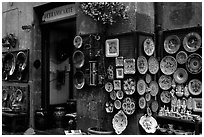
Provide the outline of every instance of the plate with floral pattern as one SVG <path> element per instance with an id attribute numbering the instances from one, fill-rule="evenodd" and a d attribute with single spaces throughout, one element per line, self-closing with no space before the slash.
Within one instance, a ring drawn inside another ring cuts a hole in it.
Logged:
<path id="1" fill-rule="evenodd" d="M 190 32 L 192 33 L 189 33 L 184 37 L 183 42 L 184 49 L 189 52 L 193 52 L 197 51 L 200 47 L 202 42 L 201 37 L 198 33 L 194 32 Z"/>
<path id="2" fill-rule="evenodd" d="M 170 89 L 172 85 L 172 80 L 171 76 L 163 75 L 161 77 L 160 75 L 159 81 L 159 85 L 161 89 L 166 90 Z"/>
<path id="3" fill-rule="evenodd" d="M 148 61 L 149 72 L 152 74 L 156 74 L 158 72 L 159 68 L 159 63 L 157 59 L 155 57 L 151 56 Z"/>
<path id="4" fill-rule="evenodd" d="M 135 80 L 132 78 L 127 78 L 127 79 L 123 81 L 123 88 L 124 92 L 128 95 L 132 95 L 135 91 L 135 85 L 136 87 Z"/>
<path id="5" fill-rule="evenodd" d="M 160 64 L 160 68 L 162 72 L 166 75 L 170 75 L 174 73 L 177 68 L 177 63 L 176 59 L 172 56 L 166 56 L 161 60 Z"/>
<path id="6" fill-rule="evenodd" d="M 137 60 L 137 68 L 139 72 L 139 73 L 144 74 L 147 72 L 148 68 L 148 64 L 147 59 L 143 56 L 139 56 Z"/>
<path id="7" fill-rule="evenodd" d="M 179 37 L 176 35 L 171 35 L 167 37 L 164 42 L 164 48 L 167 53 L 172 54 L 176 53 L 179 49 L 181 44 Z"/>
<path id="8" fill-rule="evenodd" d="M 146 91 L 147 86 L 144 80 L 142 79 L 140 79 L 137 83 L 137 91 L 139 95 L 143 95 Z"/>
<path id="9" fill-rule="evenodd" d="M 143 44 L 144 48 L 144 53 L 145 51 L 146 55 L 150 56 L 153 55 L 153 54 L 155 50 L 155 46 L 154 41 L 150 38 L 146 38 L 148 39 L 145 39 Z"/>

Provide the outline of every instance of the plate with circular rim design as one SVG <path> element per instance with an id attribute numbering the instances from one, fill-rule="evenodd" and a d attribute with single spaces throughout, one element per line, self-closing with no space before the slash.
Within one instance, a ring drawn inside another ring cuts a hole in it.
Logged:
<path id="1" fill-rule="evenodd" d="M 160 68 L 163 73 L 167 75 L 170 75 L 174 73 L 177 68 L 177 63 L 176 59 L 172 56 L 166 56 L 161 60 L 160 64 Z"/>
<path id="2" fill-rule="evenodd" d="M 188 71 L 192 74 L 197 74 L 201 72 L 202 68 L 202 58 L 199 54 L 195 53 L 191 54 L 190 57 L 189 55 L 186 63 L 186 67 Z"/>
<path id="3" fill-rule="evenodd" d="M 157 59 L 155 57 L 151 56 L 148 61 L 149 72 L 152 74 L 156 74 L 158 72 L 159 68 L 159 63 Z"/>
<path id="4" fill-rule="evenodd" d="M 137 83 L 137 91 L 139 95 L 143 95 L 146 91 L 147 86 L 144 80 L 142 79 L 140 79 Z"/>
<path id="5" fill-rule="evenodd" d="M 181 84 L 186 82 L 188 78 L 188 74 L 186 70 L 182 68 L 176 68 L 178 69 L 174 72 L 173 77 L 174 78 L 176 83 Z"/>
<path id="6" fill-rule="evenodd" d="M 154 53 L 155 49 L 155 45 L 153 40 L 150 38 L 146 38 L 148 39 L 145 39 L 143 44 L 144 48 L 144 53 L 145 51 L 146 55 L 150 56 Z"/>
<path id="7" fill-rule="evenodd" d="M 116 92 L 114 90 L 110 92 L 110 97 L 112 100 L 116 100 Z"/>
<path id="8" fill-rule="evenodd" d="M 169 91 L 164 91 L 160 94 L 160 98 L 163 103 L 169 103 L 171 100 L 171 95 Z"/>
<path id="9" fill-rule="evenodd" d="M 129 97 L 126 97 L 123 101 L 122 106 L 122 110 L 128 115 L 132 115 L 135 111 L 135 101 Z"/>
<path id="10" fill-rule="evenodd" d="M 115 100 L 114 103 L 114 105 L 116 109 L 120 109 L 121 107 L 121 101 L 119 100 Z"/>
<path id="11" fill-rule="evenodd" d="M 116 94 L 116 96 L 118 99 L 122 99 L 124 96 L 124 94 L 122 90 L 118 90 Z"/>
<path id="12" fill-rule="evenodd" d="M 176 53 L 179 49 L 180 48 L 181 42 L 178 36 L 176 35 L 171 35 L 167 37 L 164 42 L 164 48 L 167 53 L 172 54 Z"/>
<path id="13" fill-rule="evenodd" d="M 143 56 L 139 56 L 137 60 L 137 68 L 139 72 L 139 73 L 144 74 L 147 72 L 148 68 L 148 64 L 147 59 Z"/>
<path id="14" fill-rule="evenodd" d="M 189 91 L 192 95 L 197 95 L 201 94 L 202 90 L 202 84 L 200 80 L 196 79 L 192 79 L 189 83 L 188 85 Z"/>
<path id="15" fill-rule="evenodd" d="M 159 87 L 156 81 L 151 81 L 150 85 L 149 86 L 151 90 L 150 93 L 152 96 L 156 96 L 157 95 L 159 91 Z"/>
<path id="16" fill-rule="evenodd" d="M 185 50 L 189 52 L 193 52 L 197 51 L 200 47 L 202 42 L 201 40 L 201 36 L 197 33 L 196 32 L 192 32 L 190 33 L 189 33 L 184 37 L 183 42 L 183 46 Z"/>
<path id="17" fill-rule="evenodd" d="M 172 85 L 172 80 L 171 76 L 166 75 L 162 75 L 159 79 L 159 85 L 161 89 L 166 90 L 170 89 Z"/>
<path id="18" fill-rule="evenodd" d="M 105 89 L 107 92 L 111 92 L 113 89 L 113 84 L 111 82 L 107 82 L 105 85 Z"/>
<path id="19" fill-rule="evenodd" d="M 187 53 L 183 51 L 179 51 L 176 55 L 176 59 L 179 64 L 183 64 L 186 63 L 188 57 Z"/>
<path id="20" fill-rule="evenodd" d="M 73 44 L 76 48 L 80 48 L 82 45 L 83 40 L 82 40 L 81 36 L 75 36 L 74 41 L 73 39 Z"/>
<path id="21" fill-rule="evenodd" d="M 139 107 L 142 109 L 144 109 L 146 105 L 146 101 L 144 97 L 143 96 L 139 98 Z"/>

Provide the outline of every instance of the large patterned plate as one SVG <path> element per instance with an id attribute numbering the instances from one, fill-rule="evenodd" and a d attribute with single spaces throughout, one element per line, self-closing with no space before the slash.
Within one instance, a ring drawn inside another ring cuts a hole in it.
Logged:
<path id="1" fill-rule="evenodd" d="M 121 110 L 116 114 L 115 114 L 114 118 L 112 120 L 113 127 L 116 133 L 116 134 L 120 134 L 126 129 L 128 122 L 127 117 L 123 111 Z"/>
<path id="2" fill-rule="evenodd" d="M 155 57 L 151 56 L 148 61 L 149 70 L 151 74 L 156 74 L 158 72 L 159 68 L 159 63 L 157 59 Z"/>
<path id="3" fill-rule="evenodd" d="M 144 80 L 142 79 L 140 79 L 137 83 L 137 91 L 139 95 L 143 95 L 145 93 L 147 86 Z"/>
<path id="4" fill-rule="evenodd" d="M 192 95 L 199 95 L 202 91 L 202 84 L 200 80 L 196 79 L 192 79 L 189 83 L 188 85 L 189 91 Z"/>
<path id="5" fill-rule="evenodd" d="M 113 89 L 113 84 L 111 82 L 107 82 L 105 85 L 105 89 L 107 92 L 111 92 Z"/>
<path id="6" fill-rule="evenodd" d="M 186 82 L 188 78 L 188 74 L 186 70 L 182 68 L 178 68 L 173 75 L 174 78 L 176 83 L 177 83 L 181 84 Z"/>
<path id="7" fill-rule="evenodd" d="M 177 62 L 175 58 L 171 56 L 166 56 L 161 60 L 160 64 L 160 68 L 163 73 L 167 75 L 170 75 L 174 73 L 177 68 Z"/>
<path id="8" fill-rule="evenodd" d="M 189 33 L 184 37 L 183 44 L 185 50 L 189 52 L 195 52 L 196 51 L 200 48 L 201 44 L 202 40 L 201 42 L 201 37 L 198 33 L 194 32 L 190 32 L 192 33 Z"/>
<path id="9" fill-rule="evenodd" d="M 181 44 L 180 39 L 179 40 L 178 36 L 174 35 L 171 35 L 167 37 L 164 42 L 164 48 L 167 53 L 172 54 L 176 53 L 179 49 Z"/>
<path id="10" fill-rule="evenodd" d="M 146 105 L 146 101 L 144 97 L 143 96 L 139 98 L 139 107 L 142 109 L 144 109 Z"/>
<path id="11" fill-rule="evenodd" d="M 152 96 L 156 96 L 158 93 L 159 89 L 158 85 L 156 81 L 151 81 L 150 86 L 149 86 L 151 90 L 150 93 Z"/>
<path id="12" fill-rule="evenodd" d="M 128 95 L 132 95 L 135 91 L 135 85 L 136 87 L 135 80 L 133 78 L 129 78 L 123 81 L 123 88 L 124 92 Z"/>
<path id="13" fill-rule="evenodd" d="M 137 67 L 138 71 L 142 74 L 145 74 L 146 73 L 148 69 L 148 65 L 147 60 L 144 56 L 139 56 L 137 60 Z"/>
<path id="14" fill-rule="evenodd" d="M 127 97 L 123 100 L 122 107 L 123 111 L 128 115 L 132 115 L 135 111 L 135 101 L 129 97 Z"/>
<path id="15" fill-rule="evenodd" d="M 187 60 L 186 65 L 187 70 L 192 74 L 197 74 L 201 72 L 202 68 L 202 58 L 199 54 L 195 53 L 194 53 L 190 55 Z"/>
<path id="16" fill-rule="evenodd" d="M 172 80 L 171 76 L 163 75 L 159 78 L 159 85 L 161 89 L 166 90 L 170 89 L 172 85 Z"/>
<path id="17" fill-rule="evenodd" d="M 80 48 L 82 45 L 82 40 L 81 36 L 75 36 L 74 41 L 73 39 L 73 44 L 76 48 Z"/>
<path id="18" fill-rule="evenodd" d="M 139 123 L 142 127 L 147 133 L 155 133 L 158 125 L 156 120 L 151 116 L 147 116 L 145 115 L 141 117 L 139 121 Z"/>
<path id="19" fill-rule="evenodd" d="M 176 59 L 179 64 L 183 64 L 186 63 L 188 57 L 187 53 L 183 51 L 179 51 L 176 56 Z"/>
<path id="20" fill-rule="evenodd" d="M 144 53 L 145 51 L 146 55 L 150 56 L 154 53 L 155 47 L 154 41 L 150 38 L 149 38 L 145 39 L 145 40 L 143 44 L 144 48 Z"/>
<path id="21" fill-rule="evenodd" d="M 163 103 L 169 103 L 171 100 L 171 95 L 169 91 L 164 91 L 160 94 L 160 98 Z"/>

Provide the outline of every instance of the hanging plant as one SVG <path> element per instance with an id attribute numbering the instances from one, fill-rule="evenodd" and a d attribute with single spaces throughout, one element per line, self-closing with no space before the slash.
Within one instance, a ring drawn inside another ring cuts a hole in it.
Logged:
<path id="1" fill-rule="evenodd" d="M 80 4 L 82 5 L 80 6 L 83 12 L 84 13 L 92 18 L 96 21 L 101 23 L 105 25 L 112 25 L 118 21 L 118 20 L 122 19 L 126 19 L 128 18 L 126 10 L 126 6 L 122 3 L 118 2 L 85 2 Z"/>

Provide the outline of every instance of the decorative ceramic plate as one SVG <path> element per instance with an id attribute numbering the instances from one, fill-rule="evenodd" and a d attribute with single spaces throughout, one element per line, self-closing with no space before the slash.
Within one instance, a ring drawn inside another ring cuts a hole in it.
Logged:
<path id="1" fill-rule="evenodd" d="M 143 96 L 139 98 L 139 107 L 142 109 L 144 109 L 146 105 L 146 101 L 144 97 Z"/>
<path id="2" fill-rule="evenodd" d="M 82 71 L 77 71 L 74 75 L 73 80 L 74 78 L 74 85 L 76 89 L 82 89 L 85 83 L 85 79 L 84 74 Z"/>
<path id="3" fill-rule="evenodd" d="M 19 89 L 18 88 L 15 92 L 15 100 L 19 102 L 22 100 L 23 96 L 23 94 L 21 90 Z"/>
<path id="4" fill-rule="evenodd" d="M 152 96 L 156 96 L 159 90 L 159 89 L 158 85 L 156 81 L 151 81 L 150 86 L 149 86 L 151 90 L 150 93 Z"/>
<path id="5" fill-rule="evenodd" d="M 83 43 L 81 36 L 75 36 L 74 41 L 73 39 L 73 44 L 76 48 L 80 48 L 82 45 L 82 41 Z"/>
<path id="6" fill-rule="evenodd" d="M 7 74 L 8 72 L 8 75 L 12 75 L 14 73 L 15 67 L 15 61 L 16 63 L 14 55 L 12 53 L 8 53 L 4 56 L 3 61 L 3 72 L 4 70 Z"/>
<path id="7" fill-rule="evenodd" d="M 193 98 L 191 97 L 190 96 L 187 100 L 187 109 L 192 110 L 193 108 Z"/>
<path id="8" fill-rule="evenodd" d="M 106 102 L 105 105 L 105 109 L 107 113 L 112 113 L 114 108 L 114 105 L 110 102 Z"/>
<path id="9" fill-rule="evenodd" d="M 144 56 L 139 56 L 137 60 L 137 68 L 139 72 L 139 73 L 144 74 L 146 73 L 148 69 L 148 65 L 147 60 Z"/>
<path id="10" fill-rule="evenodd" d="M 198 50 L 200 48 L 201 44 L 202 40 L 201 42 L 201 37 L 198 33 L 194 32 L 190 32 L 192 33 L 189 33 L 184 37 L 183 42 L 184 49 L 189 52 L 194 52 Z"/>
<path id="11" fill-rule="evenodd" d="M 2 92 L 2 101 L 6 101 L 8 97 L 8 93 L 7 90 L 3 89 Z"/>
<path id="12" fill-rule="evenodd" d="M 172 79 L 171 76 L 163 75 L 159 78 L 159 85 L 161 89 L 166 90 L 170 89 L 172 85 L 171 81 L 172 83 Z"/>
<path id="13" fill-rule="evenodd" d="M 119 100 L 115 100 L 114 103 L 114 105 L 116 109 L 120 109 L 121 107 L 121 101 Z"/>
<path id="14" fill-rule="evenodd" d="M 112 100 L 116 100 L 116 90 L 115 92 L 114 90 L 110 92 L 110 97 Z"/>
<path id="15" fill-rule="evenodd" d="M 171 35 L 167 37 L 164 42 L 164 48 L 167 53 L 172 54 L 176 53 L 179 49 L 181 44 L 180 39 L 179 40 L 178 36 L 174 35 Z"/>
<path id="16" fill-rule="evenodd" d="M 186 70 L 182 68 L 177 68 L 177 69 L 173 75 L 173 79 L 174 78 L 176 83 L 181 84 L 186 82 L 188 78 L 188 74 Z"/>
<path id="17" fill-rule="evenodd" d="M 160 98 L 163 103 L 169 103 L 171 100 L 171 95 L 169 91 L 164 91 L 160 94 Z"/>
<path id="18" fill-rule="evenodd" d="M 135 59 L 124 59 L 124 74 L 135 74 Z"/>
<path id="19" fill-rule="evenodd" d="M 202 91 L 202 84 L 200 80 L 196 79 L 192 79 L 189 83 L 188 85 L 189 91 L 192 95 L 199 95 Z"/>
<path id="20" fill-rule="evenodd" d="M 177 62 L 175 58 L 171 56 L 166 56 L 161 60 L 160 64 L 160 68 L 163 73 L 167 75 L 170 75 L 174 73 L 177 68 Z"/>
<path id="21" fill-rule="evenodd" d="M 84 57 L 84 53 L 82 51 L 78 50 L 74 52 L 73 57 L 73 63 L 76 68 L 81 68 L 84 64 L 85 58 Z"/>
<path id="22" fill-rule="evenodd" d="M 151 74 L 156 74 L 158 72 L 159 68 L 159 63 L 157 59 L 155 57 L 151 56 L 148 61 L 149 71 Z"/>
<path id="23" fill-rule="evenodd" d="M 146 102 L 150 101 L 151 99 L 151 94 L 150 93 L 146 93 L 145 96 Z"/>
<path id="24" fill-rule="evenodd" d="M 151 104 L 151 109 L 153 112 L 157 112 L 159 105 L 158 107 L 158 103 L 155 99 Z"/>
<path id="25" fill-rule="evenodd" d="M 188 57 L 187 53 L 183 51 L 179 51 L 176 56 L 176 59 L 179 64 L 183 64 L 186 63 Z"/>
<path id="26" fill-rule="evenodd" d="M 116 114 L 115 114 L 114 118 L 112 120 L 113 127 L 116 133 L 116 134 L 120 134 L 126 129 L 128 122 L 127 117 L 123 111 L 121 110 Z"/>
<path id="27" fill-rule="evenodd" d="M 147 116 L 145 115 L 141 117 L 139 121 L 139 123 L 146 132 L 147 133 L 155 133 L 158 125 L 157 122 L 152 116 Z"/>
<path id="28" fill-rule="evenodd" d="M 105 89 L 107 92 L 111 92 L 113 89 L 113 84 L 111 82 L 107 82 L 105 85 Z"/>
<path id="29" fill-rule="evenodd" d="M 124 92 L 128 95 L 132 95 L 135 91 L 135 85 L 136 87 L 135 80 L 133 78 L 129 78 L 123 81 L 123 88 Z"/>
<path id="30" fill-rule="evenodd" d="M 202 68 L 202 58 L 199 54 L 195 53 L 194 53 L 190 55 L 187 60 L 186 65 L 187 70 L 192 74 L 197 74 L 201 72 Z"/>
<path id="31" fill-rule="evenodd" d="M 122 104 L 122 108 L 124 112 L 128 115 L 132 115 L 135 111 L 135 101 L 132 99 L 128 97 L 127 97 L 125 98 L 124 99 Z"/>
<path id="32" fill-rule="evenodd" d="M 147 84 L 148 83 L 149 84 L 152 80 L 152 79 L 150 74 L 146 74 L 145 80 Z"/>
<path id="33" fill-rule="evenodd" d="M 116 96 L 118 99 L 122 99 L 124 96 L 124 95 L 123 91 L 119 90 L 118 90 L 116 94 Z"/>
<path id="34" fill-rule="evenodd" d="M 143 44 L 144 48 L 144 53 L 145 51 L 146 55 L 150 56 L 154 53 L 155 49 L 155 45 L 153 40 L 150 38 L 146 38 L 148 39 L 145 39 Z"/>
<path id="35" fill-rule="evenodd" d="M 25 53 L 21 51 L 17 53 L 19 54 L 16 55 L 16 69 L 17 67 L 19 71 L 23 71 L 26 67 L 27 63 L 27 57 Z"/>
<path id="36" fill-rule="evenodd" d="M 147 86 L 144 80 L 142 79 L 140 79 L 137 83 L 137 91 L 139 95 L 143 95 L 146 91 Z"/>

